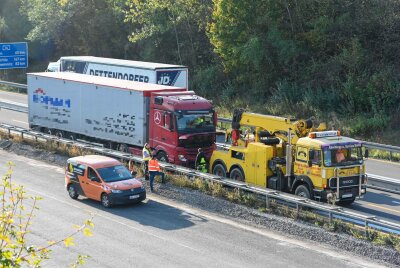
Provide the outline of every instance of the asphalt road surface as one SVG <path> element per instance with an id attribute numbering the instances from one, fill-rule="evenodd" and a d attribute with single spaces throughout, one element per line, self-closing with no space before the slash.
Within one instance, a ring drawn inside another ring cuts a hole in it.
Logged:
<path id="1" fill-rule="evenodd" d="M 40 209 L 36 214 L 29 238 L 33 244 L 47 245 L 46 241 L 61 239 L 73 231 L 73 224 L 79 224 L 89 217 L 90 212 L 95 214 L 94 236 L 86 237 L 79 235 L 75 239 L 75 246 L 67 248 L 63 246 L 56 246 L 53 250 L 51 259 L 44 264 L 49 267 L 68 267 L 74 260 L 78 254 L 87 254 L 91 256 L 85 267 L 319 267 L 378 267 L 379 265 L 331 248 L 313 243 L 295 240 L 271 232 L 267 230 L 250 227 L 195 209 L 162 199 L 153 194 L 142 204 L 103 209 L 99 203 L 83 198 L 76 200 L 70 199 L 64 187 L 64 169 L 19 156 L 0 150 L 0 163 L 12 161 L 15 165 L 12 177 L 14 182 L 25 185 L 28 194 L 44 197 L 38 205 Z M 1 164 L 0 170 L 4 175 L 7 168 L 5 164 Z"/>

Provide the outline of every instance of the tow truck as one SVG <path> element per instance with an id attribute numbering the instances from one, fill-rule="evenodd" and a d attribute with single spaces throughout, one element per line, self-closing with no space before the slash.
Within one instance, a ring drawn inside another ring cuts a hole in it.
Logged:
<path id="1" fill-rule="evenodd" d="M 303 197 L 332 203 L 351 204 L 356 198 L 365 195 L 367 178 L 363 156 L 363 145 L 360 141 L 340 135 L 340 131 L 327 131 L 324 122 L 314 129 L 312 120 L 299 120 L 288 118 L 244 112 L 241 108 L 234 111 L 231 134 L 231 145 L 215 150 L 211 156 L 209 168 L 211 173 L 222 177 L 226 177 L 254 185 L 291 193 Z M 253 130 L 252 135 L 241 136 L 241 131 L 244 127 Z M 338 153 L 342 154 L 340 158 L 336 157 Z M 368 157 L 367 149 L 364 157 Z"/>

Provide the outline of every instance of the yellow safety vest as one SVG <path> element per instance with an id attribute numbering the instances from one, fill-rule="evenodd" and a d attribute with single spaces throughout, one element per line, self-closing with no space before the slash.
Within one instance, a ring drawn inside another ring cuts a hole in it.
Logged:
<path id="1" fill-rule="evenodd" d="M 151 154 L 150 150 L 145 147 L 144 146 L 142 153 L 143 151 L 143 160 L 145 161 L 149 161 L 151 158 Z"/>

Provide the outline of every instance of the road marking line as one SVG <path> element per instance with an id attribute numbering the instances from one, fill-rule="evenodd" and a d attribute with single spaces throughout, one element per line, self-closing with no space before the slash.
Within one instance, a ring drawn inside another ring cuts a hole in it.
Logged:
<path id="1" fill-rule="evenodd" d="M 391 209 L 381 206 L 373 204 L 369 204 L 368 206 L 370 206 L 385 210 L 393 212 L 399 213 L 399 210 Z M 394 200 L 393 202 L 395 202 Z"/>
<path id="2" fill-rule="evenodd" d="M 23 121 L 15 120 L 12 121 L 16 122 L 28 125 L 28 123 Z"/>
<path id="3" fill-rule="evenodd" d="M 392 201 L 393 203 L 398 204 L 400 205 L 400 202 L 396 201 Z"/>

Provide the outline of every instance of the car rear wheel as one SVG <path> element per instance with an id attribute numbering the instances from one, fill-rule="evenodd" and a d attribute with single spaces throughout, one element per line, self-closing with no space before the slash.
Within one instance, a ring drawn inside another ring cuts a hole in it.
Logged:
<path id="1" fill-rule="evenodd" d="M 226 177 L 227 175 L 226 176 L 226 171 L 224 165 L 220 164 L 216 164 L 213 168 L 212 172 L 214 173 L 212 174 L 222 177 Z"/>
<path id="2" fill-rule="evenodd" d="M 108 194 L 104 193 L 101 196 L 101 202 L 103 206 L 103 207 L 108 208 L 112 207 L 111 206 L 111 202 Z"/>
<path id="3" fill-rule="evenodd" d="M 68 188 L 68 192 L 69 196 L 73 199 L 77 199 L 79 195 L 77 191 L 75 186 L 73 185 L 69 185 Z"/>

